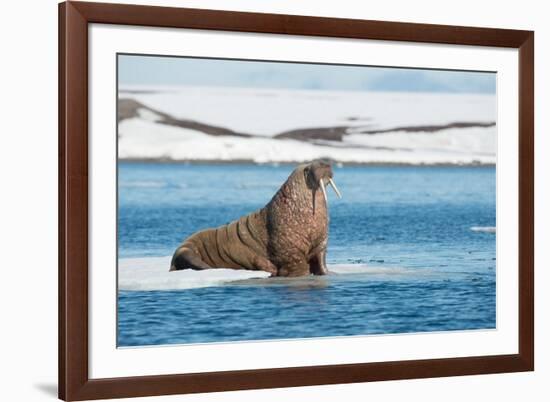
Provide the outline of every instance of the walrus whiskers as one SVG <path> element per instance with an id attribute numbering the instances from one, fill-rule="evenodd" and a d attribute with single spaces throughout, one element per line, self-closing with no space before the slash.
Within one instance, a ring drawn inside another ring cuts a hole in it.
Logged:
<path id="1" fill-rule="evenodd" d="M 329 182 L 337 195 L 340 198 L 342 198 L 341 194 L 337 188 L 335 183 L 332 178 L 329 178 Z"/>
<path id="2" fill-rule="evenodd" d="M 328 200 L 326 192 L 324 183 L 322 179 L 319 180 L 320 184 L 320 187 L 322 191 L 326 204 L 328 205 Z"/>

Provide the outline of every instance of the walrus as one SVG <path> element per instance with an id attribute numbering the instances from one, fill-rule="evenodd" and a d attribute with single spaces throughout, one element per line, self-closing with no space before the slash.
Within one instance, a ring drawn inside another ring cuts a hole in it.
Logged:
<path id="1" fill-rule="evenodd" d="M 272 276 L 294 277 L 309 275 L 324 275 L 328 273 L 326 262 L 326 254 L 328 238 L 328 201 L 325 187 L 330 184 L 340 199 L 341 195 L 334 182 L 332 167 L 329 162 L 318 160 L 307 164 L 299 165 L 292 173 L 266 206 L 239 219 L 219 227 L 202 230 L 188 237 L 176 250 L 172 258 L 170 271 L 187 269 L 202 270 L 216 268 L 225 268 L 267 271 Z"/>

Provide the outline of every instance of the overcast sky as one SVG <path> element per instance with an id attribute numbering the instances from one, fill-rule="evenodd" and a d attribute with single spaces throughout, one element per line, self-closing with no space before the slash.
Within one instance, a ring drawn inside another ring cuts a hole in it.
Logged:
<path id="1" fill-rule="evenodd" d="M 387 68 L 381 67 L 349 66 L 246 61 L 215 59 L 201 59 L 174 57 L 119 55 L 118 63 L 119 85 L 179 85 L 241 87 L 364 91 L 402 91 L 468 93 L 496 93 L 496 73 Z"/>

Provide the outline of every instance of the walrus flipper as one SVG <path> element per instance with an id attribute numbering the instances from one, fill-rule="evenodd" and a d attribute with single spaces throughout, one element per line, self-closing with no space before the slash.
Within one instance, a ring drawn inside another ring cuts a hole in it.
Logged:
<path id="1" fill-rule="evenodd" d="M 326 265 L 326 249 L 323 249 L 311 257 L 309 261 L 310 273 L 314 275 L 324 275 L 328 274 L 328 269 Z"/>
<path id="2" fill-rule="evenodd" d="M 310 253 L 308 258 L 308 262 L 310 267 L 310 273 L 314 275 L 325 275 L 329 272 L 326 264 L 327 238 L 320 242 L 318 246 L 313 249 Z"/>
<path id="3" fill-rule="evenodd" d="M 202 260 L 199 254 L 190 248 L 183 245 L 177 249 L 173 256 L 171 263 L 170 271 L 173 271 L 186 269 L 201 270 L 213 268 Z"/>
<path id="4" fill-rule="evenodd" d="M 303 260 L 298 260 L 290 261 L 283 263 L 280 267 L 278 271 L 278 276 L 289 277 L 293 277 L 304 276 L 309 275 L 310 271 L 310 266 L 304 258 Z"/>

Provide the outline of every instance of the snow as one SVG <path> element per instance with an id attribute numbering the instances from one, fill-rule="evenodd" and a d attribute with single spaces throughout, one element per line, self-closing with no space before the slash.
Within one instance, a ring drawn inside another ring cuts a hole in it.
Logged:
<path id="1" fill-rule="evenodd" d="M 259 163 L 282 162 L 300 162 L 325 157 L 345 163 L 464 164 L 480 163 L 495 164 L 497 126 L 485 127 L 451 128 L 433 132 L 408 132 L 400 130 L 377 134 L 360 134 L 360 130 L 382 130 L 415 126 L 442 125 L 459 122 L 490 123 L 496 121 L 496 101 L 494 95 L 379 92 L 346 92 L 302 90 L 184 87 L 157 88 L 152 92 L 124 92 L 133 88 L 124 87 L 119 94 L 120 98 L 133 99 L 152 109 L 178 118 L 226 128 L 255 136 L 249 138 L 233 136 L 211 136 L 195 130 L 158 123 L 163 117 L 147 109 L 139 108 L 137 117 L 121 121 L 119 125 L 119 157 L 131 159 L 160 159 L 206 161 L 250 160 Z M 274 135 L 294 129 L 350 126 L 342 141 L 301 141 L 290 139 L 273 139 Z"/>
<path id="2" fill-rule="evenodd" d="M 453 128 L 442 130 L 436 133 L 424 132 L 409 133 L 401 131 L 396 131 L 388 133 L 367 135 L 361 134 L 352 134 L 344 136 L 344 143 L 349 144 L 376 147 L 400 148 L 410 150 L 431 150 L 451 152 L 477 153 L 481 154 L 496 155 L 496 126 L 484 128 L 474 127 L 465 129 L 463 128 Z"/>

